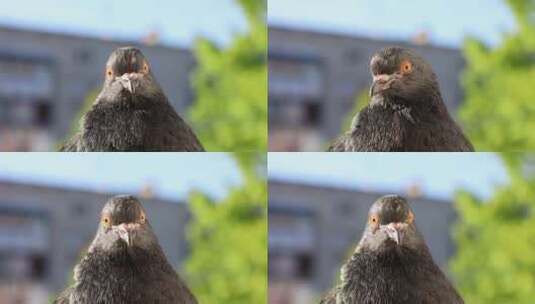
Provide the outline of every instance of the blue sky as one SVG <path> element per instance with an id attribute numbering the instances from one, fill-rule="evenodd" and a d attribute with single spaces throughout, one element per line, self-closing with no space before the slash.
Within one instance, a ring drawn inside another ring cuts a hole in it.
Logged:
<path id="1" fill-rule="evenodd" d="M 223 198 L 231 186 L 240 185 L 242 181 L 240 172 L 230 155 L 222 153 L 74 153 L 1 153 L 0 158 L 0 180 L 6 180 L 53 185 L 108 192 L 138 193 L 144 185 L 149 184 L 154 188 L 155 194 L 160 197 L 176 200 L 185 198 L 190 190 L 198 189 L 215 198 Z"/>
<path id="2" fill-rule="evenodd" d="M 241 185 L 242 179 L 239 170 L 230 155 L 223 153 L 87 153 L 2 153 L 0 159 L 0 179 L 101 191 L 136 193 L 146 184 L 150 184 L 158 196 L 175 200 L 185 198 L 190 190 L 197 189 L 216 198 L 223 198 L 231 186 Z M 419 184 L 426 195 L 437 198 L 449 199 L 456 190 L 462 188 L 468 190 L 481 197 L 487 197 L 492 194 L 494 186 L 508 182 L 507 174 L 498 156 L 494 154 L 484 153 L 452 153 L 448 154 L 434 153 L 368 153 L 364 154 L 348 153 L 268 153 L 268 175 L 272 178 L 326 185 L 340 186 L 373 191 L 383 191 L 403 193 L 410 185 Z"/>
<path id="3" fill-rule="evenodd" d="M 306 28 L 346 33 L 376 38 L 399 39 L 404 40 L 409 38 L 417 32 L 424 30 L 430 33 L 431 41 L 435 44 L 446 46 L 459 46 L 466 35 L 474 36 L 492 45 L 500 41 L 501 33 L 516 29 L 513 15 L 505 4 L 505 0 L 411 0 L 407 1 L 395 0 L 295 0 L 269 0 L 268 15 L 268 23 L 276 25 L 288 25 Z"/>
<path id="4" fill-rule="evenodd" d="M 15 1 L 0 1 L 0 24 L 35 28 L 42 30 L 73 33 L 108 38 L 138 39 L 151 31 L 158 31 L 165 44 L 185 46 L 190 44 L 199 35 L 203 36 L 222 44 L 229 42 L 235 32 L 244 32 L 248 26 L 240 8 L 236 5 L 234 0 L 203 0 L 187 1 L 165 0 L 152 1 L 140 0 L 85 0 L 81 1 L 61 0 L 17 0 Z"/>
<path id="5" fill-rule="evenodd" d="M 228 43 L 236 32 L 243 32 L 248 27 L 240 9 L 233 0 L 202 0 L 188 1 L 160 0 L 156 2 L 140 0 L 93 0 L 89 1 L 49 0 L 18 0 L 16 1 L 0 1 L 0 24 L 19 26 L 51 31 L 64 32 L 108 38 L 137 39 L 152 31 L 159 31 L 164 44 L 187 46 L 198 36 L 203 36 L 222 44 Z M 268 19 L 270 24 L 286 25 L 379 38 L 394 39 L 408 39 L 416 32 L 424 30 L 429 32 L 433 43 L 446 46 L 459 46 L 466 35 L 472 35 L 492 44 L 499 42 L 502 33 L 515 30 L 514 18 L 503 0 L 412 0 L 408 1 L 390 0 L 269 0 L 268 9 Z"/>
<path id="6" fill-rule="evenodd" d="M 506 171 L 497 155 L 486 153 L 357 153 L 270 153 L 268 157 L 268 173 L 270 178 L 304 182 L 321 185 L 328 185 L 346 187 L 364 190 L 403 193 L 410 185 L 418 184 L 427 196 L 436 198 L 447 199 L 451 198 L 455 191 L 462 188 L 484 198 L 490 197 L 496 185 L 507 183 L 508 179 Z"/>

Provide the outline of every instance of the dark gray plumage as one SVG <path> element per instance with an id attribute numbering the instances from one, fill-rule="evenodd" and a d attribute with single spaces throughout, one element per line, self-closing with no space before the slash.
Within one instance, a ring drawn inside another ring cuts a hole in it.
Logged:
<path id="1" fill-rule="evenodd" d="M 437 78 L 430 65 L 424 59 L 408 49 L 397 47 L 390 47 L 382 50 L 372 57 L 370 65 L 373 81 L 370 91 L 371 102 L 357 114 L 353 120 L 350 130 L 332 143 L 328 150 L 336 152 L 355 151 L 367 152 L 414 151 L 448 151 L 469 152 L 474 150 L 472 145 L 464 135 L 461 129 L 450 116 L 442 99 Z"/>
<path id="2" fill-rule="evenodd" d="M 389 195 L 378 199 L 370 208 L 368 223 L 361 239 L 354 253 L 341 270 L 341 283 L 322 299 L 321 304 L 453 304 L 465 303 L 439 268 L 433 261 L 427 245 L 415 225 L 414 216 L 406 200 L 399 196 Z"/>
<path id="3" fill-rule="evenodd" d="M 140 50 L 132 47 L 117 48 L 110 56 L 106 65 L 106 75 L 102 90 L 91 108 L 83 117 L 80 124 L 80 131 L 61 147 L 59 151 L 104 151 L 204 151 L 203 147 L 187 123 L 176 113 L 153 76 L 148 62 Z"/>
<path id="4" fill-rule="evenodd" d="M 75 268 L 74 273 L 74 284 L 63 292 L 56 300 L 54 304 L 157 304 L 197 304 L 196 299 L 168 262 L 146 217 L 145 212 L 139 201 L 131 196 L 116 196 L 108 201 L 102 210 L 100 223 L 95 237 L 87 253 Z"/>

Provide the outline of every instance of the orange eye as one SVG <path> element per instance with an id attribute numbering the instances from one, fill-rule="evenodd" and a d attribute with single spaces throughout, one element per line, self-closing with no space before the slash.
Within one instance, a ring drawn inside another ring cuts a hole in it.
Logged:
<path id="1" fill-rule="evenodd" d="M 403 61 L 401 65 L 401 72 L 405 74 L 408 73 L 410 73 L 412 70 L 412 65 L 410 61 Z"/>
<path id="2" fill-rule="evenodd" d="M 111 220 L 109 216 L 103 216 L 102 218 L 102 222 L 105 227 L 109 227 L 111 224 Z"/>
<path id="3" fill-rule="evenodd" d="M 143 65 L 143 71 L 144 73 L 148 73 L 149 71 L 149 67 L 147 63 L 145 62 Z"/>
<path id="4" fill-rule="evenodd" d="M 109 78 L 110 77 L 114 74 L 113 73 L 112 69 L 107 69 L 106 74 Z"/>
<path id="5" fill-rule="evenodd" d="M 146 219 L 146 217 L 144 213 L 142 213 L 140 217 L 140 221 L 143 223 L 145 223 Z"/>
<path id="6" fill-rule="evenodd" d="M 375 225 L 377 225 L 379 223 L 379 219 L 377 215 L 371 215 L 369 218 L 369 223 Z"/>
<path id="7" fill-rule="evenodd" d="M 407 223 L 410 224 L 414 221 L 414 215 L 412 211 L 409 211 L 408 217 L 407 219 Z"/>

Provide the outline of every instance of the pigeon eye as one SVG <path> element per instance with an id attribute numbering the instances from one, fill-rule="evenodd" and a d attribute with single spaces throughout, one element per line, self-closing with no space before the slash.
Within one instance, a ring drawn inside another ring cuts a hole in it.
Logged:
<path id="1" fill-rule="evenodd" d="M 145 214 L 141 214 L 140 219 L 140 220 L 143 224 L 144 222 L 145 224 L 146 218 Z"/>
<path id="2" fill-rule="evenodd" d="M 412 70 L 412 66 L 411 62 L 407 61 L 403 61 L 405 62 L 402 62 L 401 67 L 401 72 L 405 74 L 408 73 L 410 73 Z"/>
<path id="3" fill-rule="evenodd" d="M 414 220 L 414 215 L 412 211 L 409 211 L 408 218 L 407 216 L 407 221 L 405 221 L 409 224 L 411 224 Z"/>
<path id="4" fill-rule="evenodd" d="M 144 63 L 143 66 L 143 71 L 144 73 L 148 73 L 149 71 L 149 67 L 147 63 Z"/>
<path id="5" fill-rule="evenodd" d="M 109 227 L 111 223 L 111 220 L 109 216 L 105 216 L 102 218 L 102 222 L 105 227 Z"/>
<path id="6" fill-rule="evenodd" d="M 374 225 L 378 224 L 379 220 L 377 215 L 371 215 L 369 219 L 369 222 Z"/>
<path id="7" fill-rule="evenodd" d="M 113 73 L 112 69 L 107 69 L 106 74 L 109 78 L 110 77 L 114 74 Z"/>

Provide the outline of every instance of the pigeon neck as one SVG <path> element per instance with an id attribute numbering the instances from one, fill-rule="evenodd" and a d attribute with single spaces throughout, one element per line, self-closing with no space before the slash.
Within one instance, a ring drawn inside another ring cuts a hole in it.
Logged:
<path id="1" fill-rule="evenodd" d="M 364 249 L 359 252 L 354 254 L 348 262 L 342 269 L 342 297 L 353 300 L 346 303 L 365 303 L 379 301 L 382 303 L 418 303 L 418 296 L 416 293 L 420 286 L 416 283 L 417 279 L 423 279 L 422 283 L 431 278 L 427 276 L 440 270 L 433 262 L 429 254 L 424 250 L 416 250 L 400 247 L 396 247 L 392 249 L 384 251 L 371 251 Z M 406 299 L 402 302 L 399 302 L 399 299 Z"/>
<path id="2" fill-rule="evenodd" d="M 143 253 L 144 257 L 135 259 L 124 251 L 112 253 L 96 249 L 87 254 L 87 255 L 78 265 L 75 270 L 75 279 L 74 292 L 79 299 L 84 299 L 83 303 L 150 303 L 151 296 L 149 291 L 158 287 L 155 282 L 163 277 L 175 279 L 166 271 L 162 270 L 161 261 L 158 255 L 150 252 Z M 98 280 L 98 285 L 95 285 L 94 280 Z"/>

